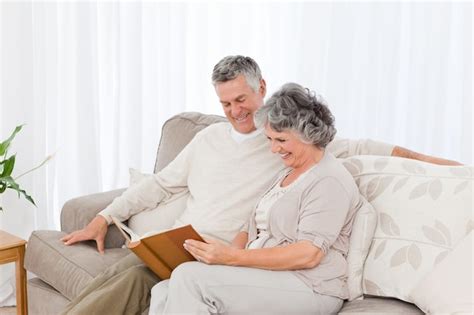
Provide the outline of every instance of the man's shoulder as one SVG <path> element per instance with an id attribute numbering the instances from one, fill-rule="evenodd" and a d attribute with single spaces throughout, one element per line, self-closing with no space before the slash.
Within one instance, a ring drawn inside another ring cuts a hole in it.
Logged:
<path id="1" fill-rule="evenodd" d="M 210 125 L 201 130 L 198 134 L 202 137 L 214 136 L 223 134 L 228 133 L 230 127 L 230 123 L 228 122 L 218 122 Z"/>

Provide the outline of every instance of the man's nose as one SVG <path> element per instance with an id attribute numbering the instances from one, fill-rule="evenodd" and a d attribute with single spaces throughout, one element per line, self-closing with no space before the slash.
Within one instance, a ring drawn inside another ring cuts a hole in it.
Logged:
<path id="1" fill-rule="evenodd" d="M 239 105 L 234 103 L 235 104 L 231 104 L 231 112 L 234 117 L 236 117 L 240 115 L 242 110 L 240 106 Z"/>

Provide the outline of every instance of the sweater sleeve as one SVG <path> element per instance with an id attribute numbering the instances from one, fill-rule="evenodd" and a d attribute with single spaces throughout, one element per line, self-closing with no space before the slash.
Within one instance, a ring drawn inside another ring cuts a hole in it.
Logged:
<path id="1" fill-rule="evenodd" d="M 350 200 L 348 194 L 340 182 L 331 177 L 326 177 L 311 189 L 302 200 L 302 208 L 299 219 L 297 240 L 309 240 L 326 254 L 337 239 L 344 224 L 350 205 Z"/>
<path id="2" fill-rule="evenodd" d="M 344 158 L 356 155 L 370 155 L 391 156 L 394 147 L 394 145 L 368 139 L 362 139 L 356 140 L 341 138 L 336 137 L 333 141 L 328 144 L 327 148 L 328 152 L 332 153 L 336 158 Z"/>
<path id="3" fill-rule="evenodd" d="M 111 221 L 110 216 L 114 216 L 121 221 L 125 221 L 130 217 L 146 209 L 156 207 L 160 202 L 169 198 L 173 195 L 184 191 L 188 189 L 188 177 L 191 166 L 193 154 L 200 136 L 196 135 L 193 139 L 178 155 L 174 160 L 158 173 L 145 178 L 135 185 L 130 187 L 120 196 L 115 199 L 112 203 L 99 213 L 110 225 Z"/>

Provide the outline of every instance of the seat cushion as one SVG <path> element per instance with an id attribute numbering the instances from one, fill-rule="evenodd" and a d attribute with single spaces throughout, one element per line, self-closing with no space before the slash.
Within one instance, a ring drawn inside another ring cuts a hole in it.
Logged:
<path id="1" fill-rule="evenodd" d="M 104 256 L 98 252 L 93 242 L 81 243 L 70 246 L 65 246 L 60 238 L 67 234 L 63 232 L 55 231 L 34 231 L 30 237 L 28 243 L 25 256 L 25 268 L 29 271 L 35 274 L 42 280 L 50 285 L 68 299 L 72 299 L 97 275 L 111 265 L 131 252 L 127 249 L 118 248 L 110 249 L 106 249 Z"/>
<path id="2" fill-rule="evenodd" d="M 412 315 L 425 314 L 413 304 L 408 303 L 403 301 L 391 298 L 366 297 L 362 300 L 356 300 L 349 302 L 344 303 L 343 307 L 338 314 L 343 315 L 377 315 L 384 314 L 382 315 L 397 314 Z"/>
<path id="3" fill-rule="evenodd" d="M 63 310 L 70 301 L 52 287 L 38 278 L 33 278 L 28 281 L 27 290 L 28 288 L 28 312 L 30 315 L 51 314 L 59 314 Z"/>

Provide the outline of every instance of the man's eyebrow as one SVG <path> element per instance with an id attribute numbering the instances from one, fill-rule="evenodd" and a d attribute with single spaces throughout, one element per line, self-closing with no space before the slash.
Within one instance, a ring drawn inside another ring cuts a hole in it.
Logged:
<path id="1" fill-rule="evenodd" d="M 241 94 L 237 96 L 232 100 L 237 100 L 247 96 L 246 94 Z M 221 102 L 219 103 L 229 103 L 229 101 L 218 100 Z"/>

